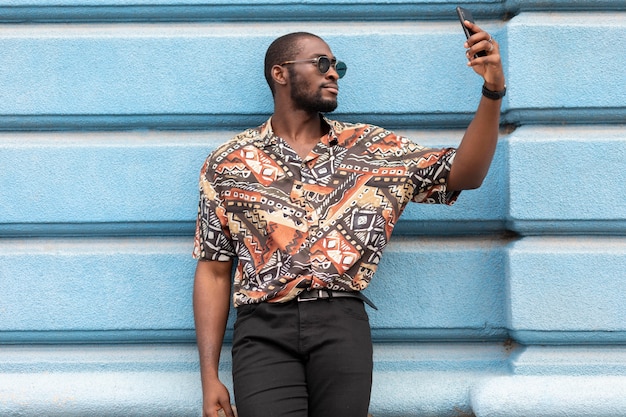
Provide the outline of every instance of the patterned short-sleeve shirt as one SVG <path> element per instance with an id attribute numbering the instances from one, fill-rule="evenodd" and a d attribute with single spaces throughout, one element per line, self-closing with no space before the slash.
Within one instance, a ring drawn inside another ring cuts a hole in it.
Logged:
<path id="1" fill-rule="evenodd" d="M 453 204 L 459 193 L 446 191 L 446 182 L 456 149 L 429 149 L 413 143 L 408 139 L 373 125 L 344 123 L 323 118 L 331 128 L 304 160 L 282 139 L 272 133 L 271 119 L 258 128 L 246 130 L 213 151 L 203 165 L 200 177 L 200 197 L 193 255 L 196 259 L 224 261 L 234 258 L 238 259 L 234 280 L 234 305 L 289 301 L 306 289 L 325 288 L 342 291 L 359 291 L 367 287 L 374 274 L 397 221 L 408 202 Z"/>

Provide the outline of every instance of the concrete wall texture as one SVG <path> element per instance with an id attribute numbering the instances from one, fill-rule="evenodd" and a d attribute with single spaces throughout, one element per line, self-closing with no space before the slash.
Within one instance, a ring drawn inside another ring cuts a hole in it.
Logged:
<path id="1" fill-rule="evenodd" d="M 451 2 L 435 0 L 416 1 L 340 0 L 302 2 L 287 0 L 0 0 L 0 416 L 199 416 L 201 395 L 191 304 L 194 263 L 191 256 L 199 171 L 206 154 L 237 131 L 262 123 L 271 111 L 271 98 L 262 76 L 263 53 L 271 40 L 289 31 L 304 30 L 322 35 L 349 67 L 335 117 L 350 121 L 369 121 L 404 133 L 427 146 L 456 146 L 480 98 L 481 79 L 464 65 L 463 36 Z M 626 156 L 626 2 L 607 0 L 467 1 L 462 2 L 501 44 L 509 91 L 503 104 L 502 133 L 493 166 L 482 189 L 465 192 L 454 207 L 413 205 L 405 212 L 368 293 L 380 307 L 370 315 L 375 343 L 375 370 L 371 412 L 376 416 L 624 416 L 626 408 L 626 176 L 623 163 Z M 223 378 L 230 385 L 228 344 L 223 353 Z"/>

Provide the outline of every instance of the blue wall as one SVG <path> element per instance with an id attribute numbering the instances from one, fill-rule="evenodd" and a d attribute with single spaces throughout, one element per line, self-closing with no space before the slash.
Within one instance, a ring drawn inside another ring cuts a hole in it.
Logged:
<path id="1" fill-rule="evenodd" d="M 263 122 L 271 111 L 271 98 L 262 75 L 263 53 L 272 39 L 289 31 L 304 30 L 320 34 L 349 66 L 336 116 L 347 121 L 370 121 L 401 132 L 428 146 L 456 146 L 480 98 L 481 80 L 464 66 L 463 36 L 451 1 L 374 1 L 136 0 L 0 0 L 0 416 L 196 416 L 200 414 L 201 394 L 191 306 L 191 290 L 195 263 L 191 258 L 199 169 L 208 152 L 238 131 Z M 403 216 L 368 293 L 380 310 L 370 312 L 375 344 L 375 371 L 371 410 L 375 416 L 622 416 L 626 407 L 626 219 L 626 126 L 626 54 L 626 3 L 619 1 L 493 1 L 463 1 L 501 44 L 509 91 L 503 103 L 502 133 L 492 168 L 482 189 L 465 192 L 453 207 L 411 205 Z M 228 344 L 223 351 L 222 377 L 230 385 Z"/>

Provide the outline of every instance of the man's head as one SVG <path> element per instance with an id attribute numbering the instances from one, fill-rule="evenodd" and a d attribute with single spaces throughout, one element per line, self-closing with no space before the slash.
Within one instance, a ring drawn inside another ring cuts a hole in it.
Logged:
<path id="1" fill-rule="evenodd" d="M 265 76 L 276 102 L 289 100 L 295 108 L 311 112 L 331 112 L 337 107 L 338 79 L 345 73 L 346 67 L 342 62 L 337 62 L 330 49 L 324 40 L 314 34 L 303 32 L 297 32 L 285 35 L 276 39 L 268 48 L 265 58 Z"/>

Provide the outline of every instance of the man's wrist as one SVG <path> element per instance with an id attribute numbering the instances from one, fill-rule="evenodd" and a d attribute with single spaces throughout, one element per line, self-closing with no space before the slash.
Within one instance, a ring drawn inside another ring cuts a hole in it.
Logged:
<path id="1" fill-rule="evenodd" d="M 498 90 L 493 90 L 489 88 L 484 84 L 482 87 L 482 95 L 492 100 L 499 100 L 503 98 L 506 94 L 506 85 L 504 85 L 502 89 Z"/>

